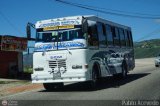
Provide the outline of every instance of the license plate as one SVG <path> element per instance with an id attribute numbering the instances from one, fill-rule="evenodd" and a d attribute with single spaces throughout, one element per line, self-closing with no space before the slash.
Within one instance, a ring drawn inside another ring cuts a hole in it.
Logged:
<path id="1" fill-rule="evenodd" d="M 61 77 L 61 73 L 54 73 L 53 76 L 54 79 L 60 78 Z"/>

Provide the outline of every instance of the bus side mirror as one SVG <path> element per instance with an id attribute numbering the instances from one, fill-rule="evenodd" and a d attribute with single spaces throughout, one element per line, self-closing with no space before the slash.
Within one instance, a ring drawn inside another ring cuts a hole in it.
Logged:
<path id="1" fill-rule="evenodd" d="M 31 28 L 29 24 L 29 22 L 26 27 L 26 29 L 27 39 L 30 39 L 31 37 Z"/>
<path id="2" fill-rule="evenodd" d="M 83 18 L 82 23 L 82 32 L 87 33 L 88 31 L 88 23 L 86 18 Z"/>
<path id="3" fill-rule="evenodd" d="M 26 28 L 27 39 L 30 40 L 36 41 L 35 40 L 35 38 L 32 38 L 31 35 L 31 27 L 35 29 L 35 25 L 31 23 L 28 22 Z"/>

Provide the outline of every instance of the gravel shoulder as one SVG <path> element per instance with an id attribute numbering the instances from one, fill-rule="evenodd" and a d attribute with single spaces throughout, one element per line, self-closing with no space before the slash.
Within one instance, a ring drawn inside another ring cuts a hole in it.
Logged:
<path id="1" fill-rule="evenodd" d="M 38 89 L 43 88 L 42 84 L 32 84 L 31 81 L 23 80 L 8 79 L 0 79 L 0 97 L 1 97 L 14 94 L 22 92 L 27 91 Z"/>

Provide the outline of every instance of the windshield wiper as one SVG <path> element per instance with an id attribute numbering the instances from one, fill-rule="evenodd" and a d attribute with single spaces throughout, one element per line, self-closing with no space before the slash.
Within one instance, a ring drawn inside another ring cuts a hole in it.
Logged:
<path id="1" fill-rule="evenodd" d="M 72 53 L 69 48 L 68 46 L 65 46 L 67 50 L 69 53 L 70 54 L 72 55 Z"/>
<path id="2" fill-rule="evenodd" d="M 47 52 L 49 51 L 46 49 L 44 49 L 43 53 L 42 51 L 42 56 L 46 55 L 46 51 Z"/>

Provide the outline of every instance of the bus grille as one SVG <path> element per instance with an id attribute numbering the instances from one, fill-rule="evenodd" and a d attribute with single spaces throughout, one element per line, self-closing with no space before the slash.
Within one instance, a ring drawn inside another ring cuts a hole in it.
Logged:
<path id="1" fill-rule="evenodd" d="M 66 61 L 64 60 L 58 60 L 54 61 L 49 61 L 49 66 L 52 70 L 53 72 L 55 67 L 56 69 L 58 67 L 59 70 L 62 66 L 65 70 L 66 72 L 67 70 L 66 65 Z"/>

